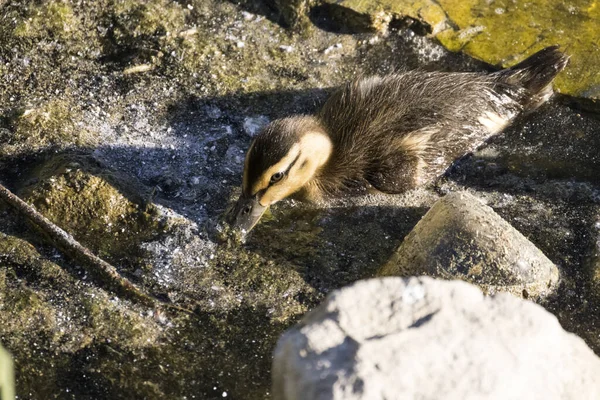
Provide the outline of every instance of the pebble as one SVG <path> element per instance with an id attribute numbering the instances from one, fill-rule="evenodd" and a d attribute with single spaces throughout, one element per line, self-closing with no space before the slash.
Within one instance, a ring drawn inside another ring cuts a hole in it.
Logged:
<path id="1" fill-rule="evenodd" d="M 260 116 L 246 117 L 244 120 L 243 127 L 244 131 L 248 136 L 253 137 L 263 128 L 270 122 L 268 117 L 262 115 L 258 115 Z"/>

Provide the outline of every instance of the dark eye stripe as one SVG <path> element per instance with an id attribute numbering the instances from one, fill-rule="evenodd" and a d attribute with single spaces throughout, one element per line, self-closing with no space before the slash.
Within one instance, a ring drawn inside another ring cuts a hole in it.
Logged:
<path id="1" fill-rule="evenodd" d="M 290 164 L 288 167 L 283 173 L 284 176 L 288 174 L 288 173 L 298 160 L 301 154 L 299 153 L 296 157 Z M 276 183 L 280 181 L 279 179 L 278 181 L 272 182 L 270 181 L 268 186 L 270 187 L 271 186 Z"/>
<path id="2" fill-rule="evenodd" d="M 290 164 L 284 173 L 286 175 L 296 163 L 298 160 L 301 154 L 299 152 L 295 159 Z"/>

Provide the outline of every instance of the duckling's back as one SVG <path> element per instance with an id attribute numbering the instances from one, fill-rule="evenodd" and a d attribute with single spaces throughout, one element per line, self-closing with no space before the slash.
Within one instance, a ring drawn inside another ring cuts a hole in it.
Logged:
<path id="1" fill-rule="evenodd" d="M 451 73 L 415 71 L 381 77 L 370 77 L 356 80 L 345 85 L 330 97 L 319 114 L 319 118 L 328 130 L 334 145 L 334 154 L 322 173 L 323 180 L 348 186 L 365 180 L 381 191 L 389 193 L 399 193 L 421 184 L 429 183 L 443 172 L 457 158 L 476 149 L 489 137 L 500 132 L 521 112 L 535 108 L 547 100 L 552 93 L 551 81 L 565 66 L 568 60 L 556 47 L 548 47 L 511 68 L 490 74 L 474 73 Z"/>

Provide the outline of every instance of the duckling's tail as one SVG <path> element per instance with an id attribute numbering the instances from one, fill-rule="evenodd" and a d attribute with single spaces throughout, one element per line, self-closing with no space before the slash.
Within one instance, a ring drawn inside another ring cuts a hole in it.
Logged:
<path id="1" fill-rule="evenodd" d="M 499 81 L 503 83 L 520 87 L 525 88 L 530 94 L 529 108 L 535 108 L 550 98 L 553 92 L 551 82 L 566 66 L 570 58 L 559 50 L 559 46 L 554 45 L 543 49 L 517 64 L 507 69 L 498 72 Z"/>

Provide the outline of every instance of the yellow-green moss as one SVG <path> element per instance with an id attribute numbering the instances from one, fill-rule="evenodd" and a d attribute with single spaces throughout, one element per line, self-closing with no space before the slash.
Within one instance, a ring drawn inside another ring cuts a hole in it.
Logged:
<path id="1" fill-rule="evenodd" d="M 338 6 L 346 7 L 362 15 L 367 15 L 376 30 L 385 29 L 385 25 L 379 27 L 375 24 L 383 12 L 391 18 L 411 18 L 419 20 L 432 27 L 433 34 L 444 46 L 453 51 L 463 51 L 467 54 L 488 63 L 505 67 L 512 65 L 544 47 L 557 44 L 572 58 L 569 65 L 556 79 L 555 86 L 559 91 L 567 94 L 595 99 L 600 99 L 600 49 L 597 45 L 600 16 L 600 3 L 596 0 L 579 0 L 567 3 L 557 0 L 532 0 L 525 2 L 516 2 L 509 0 L 494 1 L 478 0 L 457 1 L 453 0 L 429 0 L 407 1 L 381 0 L 368 1 L 356 0 L 325 0 Z"/>
<path id="2" fill-rule="evenodd" d="M 129 311 L 124 312 L 119 305 L 108 302 L 99 302 L 88 300 L 83 302 L 83 307 L 85 311 L 87 326 L 82 329 L 96 340 L 118 343 L 121 348 L 126 349 L 143 348 L 155 344 L 161 332 L 157 325 L 151 319 L 146 316 L 142 316 L 135 312 Z"/>
<path id="3" fill-rule="evenodd" d="M 35 183 L 20 190 L 23 196 L 48 218 L 72 234 L 100 256 L 117 261 L 123 258 L 129 263 L 134 261 L 136 250 L 141 242 L 156 237 L 162 230 L 163 226 L 152 207 L 145 209 L 137 201 L 141 198 L 135 193 L 127 193 L 129 197 L 135 196 L 135 201 L 127 197 L 111 181 L 117 180 L 108 173 L 95 166 L 85 157 L 58 156 L 38 167 L 33 173 Z"/>
<path id="4" fill-rule="evenodd" d="M 78 118 L 79 107 L 64 100 L 52 100 L 42 104 L 21 110 L 8 117 L 10 129 L 13 133 L 9 143 L 4 143 L 0 149 L 0 155 L 13 155 L 22 148 L 26 148 L 30 151 L 37 151 L 51 147 L 66 147 L 70 145 L 86 146 L 94 144 L 95 140 L 93 135 L 88 131 L 76 125 Z"/>
<path id="5" fill-rule="evenodd" d="M 27 242 L 18 238 L 0 233 L 0 264 L 4 268 L 0 273 L 0 320 L 1 332 L 5 334 L 12 332 L 16 333 L 31 330 L 42 330 L 51 331 L 55 323 L 55 310 L 44 301 L 36 291 L 25 285 L 17 286 L 8 283 L 15 280 L 14 269 L 20 269 L 24 274 L 37 275 L 46 275 L 46 268 L 51 270 L 59 267 L 41 258 L 36 250 Z"/>
<path id="6" fill-rule="evenodd" d="M 120 0 L 115 3 L 113 11 L 116 18 L 119 24 L 125 31 L 121 32 L 134 37 L 145 35 L 163 35 L 176 36 L 182 29 L 185 24 L 185 13 L 183 7 L 179 3 L 168 0 L 157 0 L 144 2 L 128 0 Z"/>
<path id="7" fill-rule="evenodd" d="M 48 2 L 31 6 L 28 16 L 15 27 L 14 32 L 15 36 L 20 37 L 28 38 L 48 36 L 55 39 L 67 39 L 73 37 L 75 32 L 79 29 L 79 21 L 68 2 Z"/>

